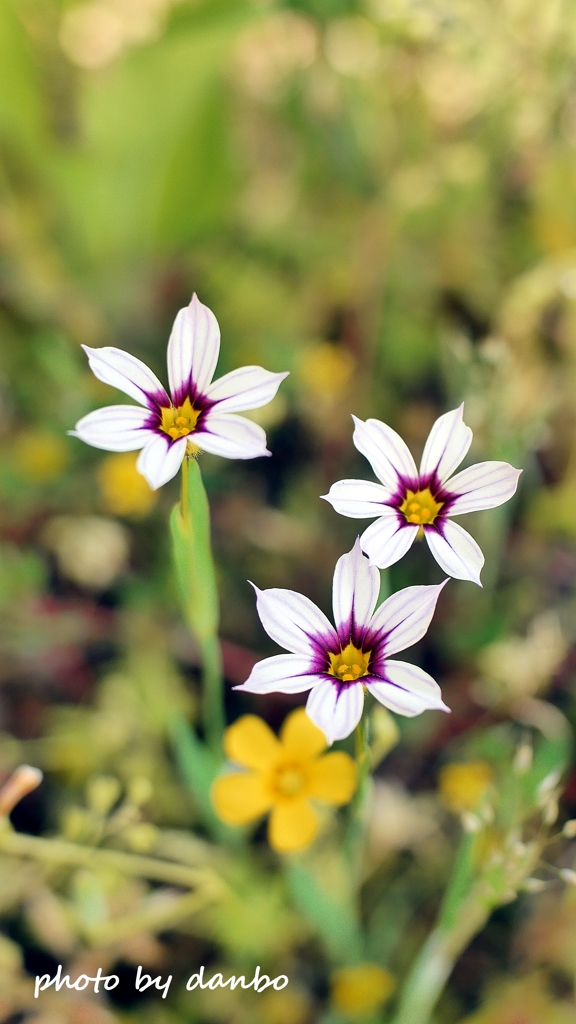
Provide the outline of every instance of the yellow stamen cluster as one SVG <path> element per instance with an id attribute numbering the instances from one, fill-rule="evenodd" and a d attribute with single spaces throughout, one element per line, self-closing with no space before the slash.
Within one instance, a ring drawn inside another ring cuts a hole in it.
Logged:
<path id="1" fill-rule="evenodd" d="M 291 797 L 296 796 L 304 790 L 306 783 L 306 779 L 303 771 L 300 765 L 296 764 L 280 764 L 275 770 L 272 782 L 272 787 L 280 797 Z"/>
<path id="2" fill-rule="evenodd" d="M 348 682 L 355 681 L 367 675 L 371 652 L 365 652 L 350 643 L 337 654 L 329 654 L 330 662 L 329 673 L 344 682 Z"/>
<path id="3" fill-rule="evenodd" d="M 189 398 L 186 398 L 183 404 L 176 408 L 172 406 L 168 408 L 162 408 L 161 413 L 162 419 L 160 428 L 174 440 L 184 437 L 193 432 L 201 411 L 195 409 L 191 403 Z"/>
<path id="4" fill-rule="evenodd" d="M 429 488 L 420 491 L 414 492 L 408 489 L 403 503 L 399 506 L 399 510 L 404 514 L 408 523 L 421 526 L 432 525 L 444 503 L 436 501 Z"/>

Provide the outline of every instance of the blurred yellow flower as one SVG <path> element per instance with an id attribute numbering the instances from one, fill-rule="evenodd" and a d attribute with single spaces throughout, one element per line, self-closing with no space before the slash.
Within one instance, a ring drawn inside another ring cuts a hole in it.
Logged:
<path id="1" fill-rule="evenodd" d="M 513 981 L 503 982 L 490 993 L 486 1005 L 465 1019 L 461 1024 L 574 1024 L 574 1010 L 571 1002 L 556 1000 L 547 989 L 545 976 L 539 972 Z"/>
<path id="2" fill-rule="evenodd" d="M 285 719 L 278 739 L 261 717 L 245 715 L 227 729 L 224 738 L 225 753 L 230 760 L 251 771 L 225 774 L 215 780 L 212 790 L 212 799 L 216 812 L 223 822 L 233 825 L 245 825 L 271 810 L 268 828 L 269 843 L 277 852 L 288 853 L 305 848 L 315 839 L 319 826 L 319 819 L 309 800 L 315 799 L 334 805 L 343 805 L 349 801 L 356 787 L 357 779 L 356 764 L 348 754 L 339 751 L 320 756 L 328 744 L 323 732 L 313 724 L 303 708 L 298 708 Z"/>
<path id="3" fill-rule="evenodd" d="M 139 452 L 111 453 L 98 465 L 97 480 L 106 510 L 112 514 L 127 516 L 144 516 L 156 502 L 156 495 L 145 479 L 136 469 L 136 462 Z"/>
<path id="4" fill-rule="evenodd" d="M 345 388 L 352 376 L 355 369 L 355 360 L 351 353 L 346 349 L 339 345 L 324 342 L 317 345 L 304 352 L 300 358 L 298 366 L 300 379 L 310 392 L 319 397 L 334 397 L 339 395 Z"/>
<path id="5" fill-rule="evenodd" d="M 493 773 L 491 768 L 486 762 L 479 761 L 448 765 L 442 769 L 440 775 L 439 788 L 441 797 L 450 810 L 459 813 L 475 809 L 486 792 L 493 780 Z"/>
<path id="6" fill-rule="evenodd" d="M 68 461 L 68 446 L 64 439 L 48 432 L 39 432 L 35 430 L 20 434 L 15 441 L 13 449 L 13 460 L 19 471 L 28 479 L 39 482 L 45 482 L 56 477 L 62 473 Z"/>
<path id="7" fill-rule="evenodd" d="M 286 990 L 277 992 L 266 992 L 259 1004 L 262 1021 L 266 1024 L 304 1024 L 309 1019 L 310 1011 L 310 999 L 300 990 L 290 988 Z"/>
<path id="8" fill-rule="evenodd" d="M 391 995 L 395 988 L 395 982 L 393 976 L 385 969 L 373 963 L 365 963 L 358 966 L 344 968 L 334 973 L 331 980 L 331 992 L 332 1002 L 335 1009 L 349 1016 L 359 1017 L 367 1015 L 383 1004 Z"/>

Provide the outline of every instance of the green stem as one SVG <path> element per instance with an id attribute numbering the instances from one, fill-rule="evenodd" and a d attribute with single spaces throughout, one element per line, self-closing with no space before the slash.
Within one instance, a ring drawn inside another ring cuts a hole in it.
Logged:
<path id="1" fill-rule="evenodd" d="M 88 941 L 93 945 L 105 945 L 119 942 L 134 935 L 149 931 L 156 932 L 162 931 L 203 910 L 218 900 L 218 894 L 207 888 L 194 892 L 190 892 L 155 904 L 145 905 L 135 912 L 88 926 L 84 925 L 83 931 Z"/>
<path id="2" fill-rule="evenodd" d="M 355 732 L 355 754 L 360 767 L 362 763 L 366 752 L 362 722 L 361 721 L 356 725 Z"/>
<path id="3" fill-rule="evenodd" d="M 405 986 L 398 1011 L 393 1024 L 429 1024 L 432 1013 L 458 958 L 472 939 L 484 926 L 492 909 L 479 900 L 470 899 L 463 904 L 452 929 L 446 930 L 439 925 L 431 933 L 420 952 Z"/>
<path id="4" fill-rule="evenodd" d="M 48 839 L 15 832 L 5 819 L 0 825 L 0 852 L 14 856 L 35 859 L 47 864 L 94 868 L 100 866 L 134 877 L 141 877 L 194 890 L 199 886 L 208 883 L 212 886 L 216 883 L 223 885 L 212 870 L 204 867 L 198 868 L 115 850 L 85 846 L 58 839 Z"/>
<path id="5" fill-rule="evenodd" d="M 83 846 L 59 839 L 49 839 L 15 832 L 6 818 L 0 819 L 0 852 L 5 855 L 34 860 L 48 867 L 62 867 L 112 870 L 133 877 L 144 878 L 189 890 L 181 895 L 174 895 L 157 903 L 145 904 L 135 911 L 110 920 L 80 925 L 84 938 L 91 944 L 113 943 L 143 931 L 159 931 L 204 909 L 211 904 L 222 900 L 228 892 L 225 882 L 209 867 L 194 867 L 114 850 Z"/>
<path id="6" fill-rule="evenodd" d="M 182 462 L 181 489 L 181 504 L 180 506 L 182 519 L 187 524 L 187 528 L 191 528 L 189 512 L 188 495 L 189 478 L 188 465 L 189 460 L 187 455 Z"/>
<path id="7" fill-rule="evenodd" d="M 348 860 L 350 873 L 349 877 L 353 890 L 360 884 L 362 858 L 366 825 L 367 798 L 369 794 L 370 752 L 367 735 L 368 725 L 368 719 L 362 719 L 355 728 L 355 751 L 358 775 L 357 788 L 350 804 L 348 824 L 344 840 L 344 850 Z"/>
<path id="8" fill-rule="evenodd" d="M 221 651 L 218 639 L 219 605 L 215 568 L 211 548 L 210 509 L 197 460 L 185 458 L 182 470 L 182 499 L 172 512 L 171 523 L 175 570 L 185 617 L 191 631 L 198 643 L 202 660 L 203 684 L 202 717 L 206 741 L 215 755 L 221 756 L 222 736 L 225 724 Z"/>
<path id="9" fill-rule="evenodd" d="M 205 735 L 212 750 L 219 753 L 221 749 L 222 737 L 225 726 L 223 699 L 223 669 L 220 643 L 217 636 L 200 639 L 203 673 L 203 722 Z"/>
<path id="10" fill-rule="evenodd" d="M 442 905 L 437 924 L 424 944 L 405 983 L 400 1002 L 393 1024 L 428 1024 L 435 1006 L 452 971 L 456 961 L 473 937 L 485 925 L 493 906 L 486 898 L 485 890 L 473 883 L 473 860 L 475 835 L 465 834 L 460 845 L 449 884 Z"/>

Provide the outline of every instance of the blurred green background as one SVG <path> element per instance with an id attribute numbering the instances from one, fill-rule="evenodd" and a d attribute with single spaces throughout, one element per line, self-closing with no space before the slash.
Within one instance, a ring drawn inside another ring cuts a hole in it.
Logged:
<path id="1" fill-rule="evenodd" d="M 181 621 L 170 567 L 166 519 L 179 491 L 175 480 L 155 495 L 135 472 L 133 456 L 99 452 L 66 435 L 80 416 L 119 397 L 92 377 L 80 345 L 118 345 L 143 359 L 165 380 L 165 348 L 174 315 L 194 291 L 214 310 L 223 331 L 219 374 L 252 362 L 292 373 L 271 405 L 253 414 L 266 429 L 273 458 L 241 464 L 202 455 L 221 587 L 223 653 L 228 684 L 242 683 L 257 658 L 274 651 L 257 618 L 248 581 L 302 591 L 328 610 L 334 562 L 366 525 L 339 517 L 320 497 L 336 479 L 371 475 L 353 446 L 350 413 L 391 422 L 418 456 L 435 417 L 465 400 L 465 420 L 474 430 L 473 460 L 504 459 L 524 469 L 519 496 L 510 504 L 466 521 L 487 555 L 483 589 L 451 582 L 419 658 L 440 682 L 453 713 L 400 721 L 402 740 L 379 770 L 371 810 L 360 911 L 369 958 L 400 976 L 430 926 L 455 842 L 455 827 L 436 794 L 438 772 L 447 760 L 498 756 L 481 738 L 500 728 L 514 745 L 532 727 L 554 738 L 557 711 L 576 721 L 573 656 L 576 561 L 576 8 L 574 0 L 349 0 L 0 0 L 0 652 L 2 776 L 24 759 L 46 770 L 46 783 L 13 812 L 15 827 L 34 833 L 59 831 L 78 842 L 99 842 L 97 780 L 114 777 L 145 816 L 122 821 L 117 831 L 127 849 L 169 851 L 203 828 L 173 761 L 165 730 L 169 705 L 196 716 L 199 657 Z M 103 900 L 112 919 L 150 896 L 135 886 L 38 873 L 5 857 L 0 865 L 0 1010 L 3 1019 L 98 1024 L 116 1020 L 289 1024 L 344 1020 L 330 1004 L 330 973 L 344 958 L 289 901 L 262 851 L 261 873 L 243 878 L 245 928 L 216 919 L 161 935 L 144 927 L 126 939 L 85 945 L 81 924 Z M 501 910 L 459 963 L 437 1014 L 441 1024 L 469 1019 L 480 1024 L 560 1024 L 576 1021 L 573 993 L 576 901 L 554 885 L 533 903 L 524 898 Z M 169 1002 L 129 999 L 134 964 L 146 963 L 185 979 L 200 963 L 263 963 L 266 955 L 295 981 L 282 998 L 174 995 Z M 30 996 L 30 977 L 63 962 L 117 965 L 127 983 L 114 1003 L 55 996 L 40 1009 Z M 439 580 L 442 574 L 422 544 L 390 571 L 392 588 Z M 229 719 L 254 710 L 276 727 L 299 698 L 241 698 L 229 688 Z M 336 863 L 324 873 L 336 901 L 347 887 Z M 576 814 L 576 777 L 568 781 L 563 816 Z M 152 785 L 147 800 L 133 796 L 143 777 Z"/>

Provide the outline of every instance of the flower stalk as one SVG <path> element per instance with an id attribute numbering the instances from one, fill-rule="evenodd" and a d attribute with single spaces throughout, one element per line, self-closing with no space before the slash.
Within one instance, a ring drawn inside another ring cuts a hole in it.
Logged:
<path id="1" fill-rule="evenodd" d="M 171 885 L 194 890 L 201 885 L 208 884 L 216 890 L 216 884 L 224 885 L 212 870 L 205 867 L 198 868 L 117 850 L 96 848 L 73 843 L 65 840 L 43 838 L 14 831 L 6 818 L 0 824 L 0 853 L 36 860 L 48 865 L 60 865 L 91 868 L 100 867 L 111 869 L 132 877 L 145 878 Z"/>
<path id="2" fill-rule="evenodd" d="M 528 844 L 520 842 L 510 831 L 503 852 L 493 855 L 478 874 L 478 843 L 482 838 L 482 832 L 464 833 L 440 911 L 438 921 L 422 948 L 405 983 L 397 1013 L 391 1024 L 429 1024 L 434 1009 L 458 959 L 473 938 L 484 926 L 495 909 L 515 898 L 518 889 L 537 864 L 541 847 L 539 842 Z"/>
<path id="3" fill-rule="evenodd" d="M 133 912 L 111 919 L 82 925 L 83 936 L 92 945 L 104 945 L 122 940 L 145 930 L 161 930 L 204 909 L 223 898 L 228 890 L 222 878 L 209 867 L 194 867 L 116 850 L 85 846 L 58 839 L 49 839 L 15 832 L 6 817 L 0 820 L 0 853 L 34 861 L 49 867 L 85 868 L 91 871 L 101 869 L 116 871 L 126 876 L 163 883 L 171 888 L 163 890 L 163 899 L 146 903 Z M 181 894 L 174 888 L 187 890 Z"/>
<path id="4" fill-rule="evenodd" d="M 211 548 L 209 506 L 197 459 L 185 458 L 183 465 L 181 502 L 172 511 L 171 526 L 175 572 L 183 610 L 187 623 L 200 648 L 203 682 L 202 719 L 206 741 L 214 754 L 220 754 L 224 723 L 222 664 L 220 647 L 218 639 L 219 607 L 215 568 Z"/>

